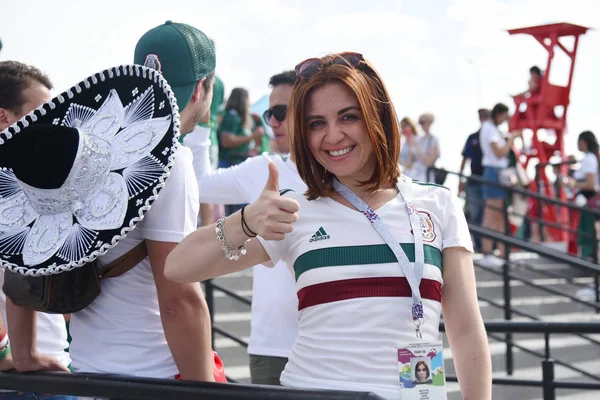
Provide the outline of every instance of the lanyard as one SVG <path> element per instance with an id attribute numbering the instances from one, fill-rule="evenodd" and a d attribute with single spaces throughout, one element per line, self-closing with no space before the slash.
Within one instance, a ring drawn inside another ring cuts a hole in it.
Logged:
<path id="1" fill-rule="evenodd" d="M 417 337 L 421 338 L 420 326 L 424 323 L 424 316 L 422 302 L 419 287 L 423 275 L 424 263 L 424 251 L 423 242 L 421 234 L 421 224 L 417 213 L 417 209 L 411 195 L 412 181 L 410 178 L 402 176 L 400 179 L 406 180 L 398 185 L 398 189 L 406 203 L 411 227 L 415 241 L 415 262 L 413 268 L 410 261 L 398 242 L 384 224 L 381 218 L 361 199 L 350 189 L 335 179 L 333 183 L 335 190 L 358 210 L 364 214 L 393 252 L 408 282 L 412 292 L 413 305 L 412 308 L 412 318 L 416 328 Z"/>

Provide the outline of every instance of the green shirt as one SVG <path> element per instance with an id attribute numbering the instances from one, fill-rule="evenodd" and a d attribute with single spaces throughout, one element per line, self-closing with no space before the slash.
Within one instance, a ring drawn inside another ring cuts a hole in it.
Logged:
<path id="1" fill-rule="evenodd" d="M 224 101 L 224 84 L 218 76 L 215 76 L 215 83 L 213 89 L 213 93 L 211 105 L 210 109 L 211 115 L 211 123 L 216 124 L 219 115 Z"/>
<path id="2" fill-rule="evenodd" d="M 215 170 L 218 166 L 219 152 L 218 127 L 218 120 L 219 116 L 222 112 L 222 108 L 224 100 L 224 93 L 225 91 L 223 81 L 217 76 L 215 76 L 215 83 L 213 89 L 213 95 L 210 109 L 211 115 L 211 123 L 210 140 L 211 144 L 210 153 L 210 159 L 211 165 Z"/>
<path id="3" fill-rule="evenodd" d="M 270 153 L 270 140 L 269 138 L 266 134 L 262 136 L 261 141 L 260 149 L 259 150 L 259 154 L 266 153 Z M 253 125 L 252 130 L 253 131 L 259 127 L 262 126 L 265 130 L 266 132 L 267 127 L 260 116 L 257 114 L 252 114 L 253 121 Z"/>
<path id="4" fill-rule="evenodd" d="M 246 129 L 242 126 L 241 119 L 235 110 L 228 110 L 223 117 L 218 133 L 220 138 L 224 132 L 238 136 L 250 136 L 250 131 Z M 219 152 L 219 160 L 229 165 L 236 165 L 244 161 L 249 156 L 250 144 L 249 142 L 235 148 L 227 148 L 220 147 Z"/>

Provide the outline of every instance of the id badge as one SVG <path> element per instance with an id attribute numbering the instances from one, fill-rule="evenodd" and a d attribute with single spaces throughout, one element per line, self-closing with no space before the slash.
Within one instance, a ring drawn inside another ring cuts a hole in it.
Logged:
<path id="1" fill-rule="evenodd" d="M 412 400 L 446 400 L 445 375 L 443 355 L 442 353 L 443 345 L 442 341 L 424 341 L 411 343 L 398 347 L 398 354 L 399 382 L 402 394 L 401 399 Z"/>

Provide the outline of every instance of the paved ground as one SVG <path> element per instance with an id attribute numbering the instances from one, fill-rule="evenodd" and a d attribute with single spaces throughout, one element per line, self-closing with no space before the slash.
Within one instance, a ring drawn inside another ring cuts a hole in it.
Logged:
<path id="1" fill-rule="evenodd" d="M 511 287 L 513 298 L 512 305 L 521 311 L 535 315 L 545 320 L 566 321 L 600 321 L 600 314 L 596 314 L 591 308 L 561 296 L 547 293 L 513 280 Z M 577 270 L 539 258 L 531 254 L 516 254 L 514 262 L 521 265 L 512 266 L 512 272 L 526 278 L 533 280 L 536 284 L 574 294 L 583 286 L 590 284 L 593 280 Z M 551 351 L 554 358 L 575 364 L 580 368 L 600 376 L 600 346 L 589 343 L 586 339 L 571 335 L 557 335 L 551 337 Z M 250 331 L 250 308 L 217 291 L 215 302 L 215 325 L 234 333 L 247 341 Z M 248 356 L 245 350 L 232 340 L 216 335 L 216 349 L 225 362 L 227 374 L 240 382 L 249 382 Z M 503 304 L 502 278 L 498 275 L 476 268 L 479 295 L 498 303 Z M 515 371 L 513 377 L 523 379 L 541 379 L 541 359 L 515 349 L 514 356 Z M 541 388 L 495 386 L 493 399 L 530 400 L 542 398 Z M 218 283 L 251 300 L 252 271 L 246 271 L 217 279 Z M 507 377 L 505 369 L 506 344 L 490 339 L 494 376 Z M 544 352 L 544 341 L 541 335 L 515 335 L 516 343 L 530 350 Z M 557 398 L 568 400 L 600 399 L 600 391 L 558 391 Z M 505 312 L 484 301 L 479 301 L 484 320 L 502 320 Z M 555 372 L 556 379 L 585 380 L 580 374 L 564 367 L 557 366 Z M 449 400 L 461 399 L 457 384 L 449 383 Z M 445 349 L 447 374 L 454 374 L 450 350 Z M 600 334 L 593 339 L 600 341 Z M 528 320 L 514 316 L 518 320 Z"/>

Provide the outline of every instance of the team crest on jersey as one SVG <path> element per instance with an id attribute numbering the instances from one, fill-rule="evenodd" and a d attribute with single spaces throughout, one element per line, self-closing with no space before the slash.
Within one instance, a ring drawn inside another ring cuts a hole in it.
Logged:
<path id="1" fill-rule="evenodd" d="M 144 66 L 158 71 L 162 74 L 162 65 L 158 56 L 159 55 L 153 54 L 148 54 L 145 59 L 144 64 Z"/>
<path id="2" fill-rule="evenodd" d="M 430 214 L 428 212 L 418 210 L 417 215 L 419 216 L 420 222 L 421 234 L 424 242 L 434 242 L 436 238 L 435 226 Z M 411 233 L 415 233 L 411 231 Z"/>

